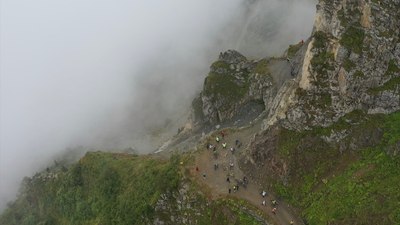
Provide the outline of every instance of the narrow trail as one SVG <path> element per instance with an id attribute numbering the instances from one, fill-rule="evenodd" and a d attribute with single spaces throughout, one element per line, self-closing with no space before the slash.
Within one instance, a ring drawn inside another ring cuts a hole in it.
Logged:
<path id="1" fill-rule="evenodd" d="M 289 225 L 292 219 L 295 225 L 303 224 L 301 221 L 285 202 L 278 202 L 278 206 L 272 206 L 272 200 L 278 199 L 269 192 L 266 197 L 262 197 L 261 192 L 263 191 L 261 186 L 259 186 L 247 177 L 248 181 L 246 187 L 239 185 L 239 189 L 235 192 L 233 186 L 242 181 L 245 175 L 240 169 L 238 165 L 237 158 L 244 149 L 254 132 L 259 127 L 254 127 L 238 131 L 227 130 L 224 138 L 217 143 L 215 140 L 216 134 L 209 138 L 209 143 L 216 147 L 218 153 L 217 158 L 211 149 L 207 149 L 205 145 L 202 150 L 199 151 L 194 163 L 190 169 L 191 173 L 199 183 L 208 187 L 211 193 L 213 199 L 231 196 L 246 200 L 253 205 L 257 207 L 269 218 L 269 224 L 284 225 Z M 239 149 L 235 144 L 237 139 L 243 143 Z M 273 207 L 277 208 L 276 214 L 271 213 Z M 226 143 L 227 147 L 223 148 L 221 143 Z M 236 148 L 233 154 L 230 148 L 232 147 Z M 215 170 L 215 164 L 218 164 L 218 168 Z M 265 199 L 266 205 L 261 205 Z M 229 189 L 231 189 L 231 193 L 229 195 Z M 229 176 L 229 182 L 226 180 Z M 221 138 L 221 134 L 217 135 Z M 233 168 L 230 164 L 233 163 Z"/>

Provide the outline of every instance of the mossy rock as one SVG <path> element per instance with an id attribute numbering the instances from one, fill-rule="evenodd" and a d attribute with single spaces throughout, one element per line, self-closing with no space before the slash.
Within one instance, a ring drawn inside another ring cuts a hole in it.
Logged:
<path id="1" fill-rule="evenodd" d="M 248 81 L 246 80 L 243 85 L 239 85 L 235 77 L 229 74 L 217 74 L 212 72 L 206 77 L 203 92 L 204 96 L 212 96 L 216 98 L 223 98 L 230 101 L 234 101 L 238 100 L 242 98 L 247 94 L 249 87 Z"/>

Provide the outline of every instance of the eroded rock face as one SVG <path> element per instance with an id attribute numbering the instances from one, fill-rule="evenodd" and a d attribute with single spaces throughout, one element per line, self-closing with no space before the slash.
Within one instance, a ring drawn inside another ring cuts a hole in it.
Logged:
<path id="1" fill-rule="evenodd" d="M 252 61 L 248 60 L 238 52 L 233 50 L 229 50 L 220 54 L 219 59 L 211 65 L 209 73 L 205 80 L 203 90 L 200 95 L 193 103 L 195 121 L 200 121 L 203 123 L 215 124 L 227 121 L 238 115 L 251 105 L 258 104 L 263 108 L 267 108 L 275 96 L 276 90 L 273 80 L 268 69 L 268 63 L 266 59 L 258 61 Z"/>
<path id="2" fill-rule="evenodd" d="M 293 132 L 293 136 L 313 131 L 317 127 L 332 127 L 347 115 L 358 112 L 362 115 L 382 113 L 388 114 L 400 110 L 400 15 L 397 11 L 400 7 L 400 0 L 369 1 L 365 0 L 320 0 L 317 9 L 317 13 L 312 36 L 305 44 L 305 50 L 301 60 L 297 65 L 299 69 L 295 79 L 286 81 L 279 89 L 270 106 L 269 114 L 266 118 L 262 127 L 264 131 L 253 140 L 241 162 L 247 172 L 256 174 L 263 173 L 268 174 L 267 179 L 272 178 L 284 182 L 297 166 L 292 164 L 307 162 L 306 154 L 314 154 L 317 159 L 320 151 L 331 149 L 331 157 L 337 157 L 338 152 L 349 151 L 376 145 L 382 140 L 382 131 L 378 129 L 361 130 L 355 132 L 349 128 L 345 128 L 338 130 L 332 130 L 325 135 L 313 134 L 300 138 L 294 147 L 295 163 L 285 162 L 279 153 L 277 146 L 283 134 L 277 131 Z M 387 151 L 394 155 L 398 154 L 400 144 L 396 143 Z M 361 122 L 357 119 L 351 122 L 355 124 Z M 260 182 L 266 179 L 264 175 Z"/>
<path id="3" fill-rule="evenodd" d="M 309 129 L 316 126 L 329 126 L 345 114 L 357 109 L 361 109 L 371 114 L 378 113 L 390 113 L 400 110 L 400 43 L 399 36 L 400 18 L 397 10 L 400 6 L 400 0 L 387 0 L 378 2 L 361 0 L 320 0 L 317 11 L 312 37 L 305 55 L 301 72 L 299 76 L 297 89 L 291 99 L 295 99 L 281 118 L 285 127 L 292 130 L 300 130 Z"/>

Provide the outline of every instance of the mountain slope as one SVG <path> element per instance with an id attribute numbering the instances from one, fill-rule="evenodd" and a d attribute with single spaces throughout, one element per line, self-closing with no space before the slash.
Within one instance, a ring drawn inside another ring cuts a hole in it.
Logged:
<path id="1" fill-rule="evenodd" d="M 245 208 L 242 203 L 234 199 L 224 199 L 213 201 L 208 200 L 195 184 L 184 178 L 182 171 L 181 158 L 174 156 L 168 160 L 163 160 L 148 156 L 137 156 L 129 154 L 90 152 L 68 169 L 62 166 L 50 168 L 30 178 L 25 179 L 17 201 L 10 204 L 8 208 L 0 218 L 0 224 L 16 224 L 20 225 L 37 224 L 131 224 L 225 224 L 229 223 L 240 224 L 266 224 L 251 212 L 251 208 Z"/>
<path id="2" fill-rule="evenodd" d="M 229 184 L 222 178 L 214 182 L 221 185 L 213 188 L 213 182 L 198 182 L 206 177 L 200 173 L 193 175 L 187 168 L 194 169 L 201 156 L 208 156 L 203 162 L 209 176 L 215 162 L 210 149 L 204 147 L 211 143 L 217 146 L 215 156 L 221 156 L 219 176 L 240 179 L 246 175 L 254 185 L 253 190 L 267 190 L 299 209 L 304 224 L 400 224 L 400 155 L 400 25 L 400 0 L 320 0 L 317 6 L 317 14 L 312 35 L 309 39 L 289 47 L 283 57 L 250 60 L 234 50 L 221 53 L 217 61 L 211 65 L 210 72 L 205 80 L 203 90 L 193 102 L 192 116 L 175 137 L 163 145 L 155 156 L 139 156 L 105 153 L 89 153 L 70 168 L 53 168 L 27 179 L 19 197 L 0 218 L 2 224 L 267 224 L 263 214 L 258 214 L 259 205 L 251 207 L 246 202 L 220 196 L 216 200 L 209 192 L 216 188 L 224 188 L 215 192 L 224 194 Z M 223 148 L 220 143 L 213 140 L 224 135 L 235 135 L 226 139 L 232 147 L 237 137 L 243 145 L 235 154 Z M 233 161 L 238 168 L 235 176 L 230 169 Z M 173 152 L 189 152 L 178 157 Z M 268 205 L 262 210 L 269 211 L 273 206 Z M 203 183 L 209 187 L 198 186 Z"/>

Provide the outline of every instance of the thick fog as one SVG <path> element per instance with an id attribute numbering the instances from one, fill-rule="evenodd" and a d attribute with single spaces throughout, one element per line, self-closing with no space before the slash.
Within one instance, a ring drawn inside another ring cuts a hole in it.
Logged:
<path id="1" fill-rule="evenodd" d="M 36 0 L 0 0 L 0 167 L 0 213 L 8 201 L 14 199 L 23 176 L 29 176 L 51 164 L 54 159 L 69 148 L 81 147 L 106 150 L 132 147 L 143 153 L 153 151 L 156 145 L 153 137 L 158 137 L 158 141 L 176 132 L 188 116 L 188 109 L 194 96 L 199 92 L 211 62 L 215 60 L 220 52 L 231 48 L 237 49 L 250 58 L 256 58 L 281 54 L 288 45 L 309 37 L 315 12 L 315 0 L 170 0 L 149 0 L 145 1 L 131 0 Z"/>

